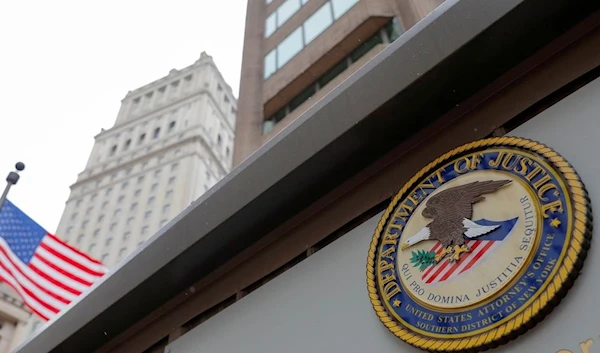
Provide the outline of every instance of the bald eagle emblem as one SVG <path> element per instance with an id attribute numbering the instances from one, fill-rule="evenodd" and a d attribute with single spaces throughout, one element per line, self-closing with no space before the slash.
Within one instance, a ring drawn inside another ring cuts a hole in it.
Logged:
<path id="1" fill-rule="evenodd" d="M 445 190 L 433 196 L 427 200 L 421 216 L 432 220 L 429 224 L 413 235 L 405 239 L 400 246 L 402 250 L 426 240 L 435 240 L 441 243 L 441 250 L 435 253 L 416 252 L 415 257 L 423 256 L 427 259 L 420 258 L 413 261 L 428 262 L 432 265 L 447 257 L 449 262 L 458 262 L 461 258 L 461 254 L 471 252 L 470 247 L 466 244 L 469 240 L 474 239 L 494 231 L 500 225 L 493 225 L 479 224 L 471 220 L 473 213 L 473 206 L 485 199 L 483 195 L 492 193 L 509 184 L 511 180 L 499 180 L 495 181 L 477 181 Z"/>

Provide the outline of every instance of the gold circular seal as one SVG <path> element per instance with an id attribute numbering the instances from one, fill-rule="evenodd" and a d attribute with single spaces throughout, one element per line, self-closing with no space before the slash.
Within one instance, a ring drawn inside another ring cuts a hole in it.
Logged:
<path id="1" fill-rule="evenodd" d="M 412 345 L 430 351 L 478 351 L 506 343 L 537 323 L 556 306 L 575 280 L 587 254 L 592 236 L 591 205 L 584 186 L 574 169 L 552 149 L 535 141 L 512 137 L 502 137 L 475 141 L 452 150 L 430 163 L 416 174 L 393 199 L 379 222 L 370 246 L 367 262 L 367 285 L 372 305 L 383 324 L 398 337 Z"/>

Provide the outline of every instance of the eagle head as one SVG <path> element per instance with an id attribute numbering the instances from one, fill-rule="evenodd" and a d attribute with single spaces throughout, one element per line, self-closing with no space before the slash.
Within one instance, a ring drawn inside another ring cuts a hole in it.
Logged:
<path id="1" fill-rule="evenodd" d="M 420 230 L 420 231 L 413 235 L 414 236 L 409 237 L 402 242 L 400 246 L 401 250 L 403 250 L 422 241 L 427 240 L 429 239 L 430 235 L 430 230 L 428 226 L 424 227 Z"/>

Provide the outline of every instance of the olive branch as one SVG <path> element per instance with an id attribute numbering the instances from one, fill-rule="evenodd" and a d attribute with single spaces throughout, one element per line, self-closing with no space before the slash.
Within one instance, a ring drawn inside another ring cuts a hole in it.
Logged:
<path id="1" fill-rule="evenodd" d="M 413 266 L 419 268 L 419 271 L 423 272 L 426 268 L 435 264 L 435 259 L 436 253 L 433 251 L 418 250 L 412 252 L 412 256 L 410 260 Z"/>

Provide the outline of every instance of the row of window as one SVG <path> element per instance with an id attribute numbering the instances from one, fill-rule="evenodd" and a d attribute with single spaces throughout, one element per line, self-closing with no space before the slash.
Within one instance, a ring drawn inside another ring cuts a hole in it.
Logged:
<path id="1" fill-rule="evenodd" d="M 266 55 L 264 61 L 264 79 L 268 78 L 281 68 L 317 37 L 355 5 L 360 1 L 358 0 L 330 0 L 323 5 L 288 36 L 280 42 L 278 46 Z"/>
<path id="2" fill-rule="evenodd" d="M 282 4 L 278 6 L 276 10 L 269 15 L 266 20 L 265 27 L 265 37 L 267 38 L 286 22 L 290 18 L 305 4 L 310 0 L 285 0 Z"/>
<path id="3" fill-rule="evenodd" d="M 150 91 L 145 94 L 144 97 L 147 101 L 152 99 L 154 95 L 154 91 Z M 158 94 L 162 94 L 166 93 L 167 85 L 166 85 L 159 87 L 157 90 Z M 180 85 L 180 80 L 179 79 L 170 83 L 171 88 L 176 88 Z M 192 81 L 193 77 L 192 73 L 189 75 L 184 77 L 184 82 L 188 83 Z M 135 108 L 141 101 L 142 96 L 133 99 L 134 107 Z"/>
<path id="4" fill-rule="evenodd" d="M 146 177 L 142 175 L 137 178 L 138 188 L 134 190 L 133 197 L 135 198 L 140 197 L 142 190 L 142 184 Z M 113 190 L 113 188 L 109 186 L 104 192 L 105 199 L 110 198 Z M 121 185 L 120 189 L 123 193 L 129 186 L 129 181 L 124 181 Z M 176 179 L 175 175 L 168 178 L 168 185 L 174 186 Z M 151 186 L 150 191 L 155 192 L 158 188 L 159 184 L 156 180 Z M 179 165 L 178 163 L 173 163 L 170 168 L 172 174 L 177 170 Z M 161 174 L 161 169 L 154 170 L 154 178 L 158 180 Z M 80 199 L 76 201 L 74 209 L 78 210 L 84 200 Z M 116 203 L 121 204 L 124 200 L 126 195 L 120 194 Z M 94 203 L 98 196 L 98 193 L 95 193 L 90 196 L 90 202 Z M 85 214 L 88 215 L 93 211 L 93 207 L 91 206 L 86 209 Z M 78 218 L 78 214 L 76 210 L 71 216 L 72 221 Z M 101 209 L 108 207 L 109 201 L 105 200 L 102 204 Z M 167 198 L 172 196 L 172 190 L 168 190 L 166 196 Z M 134 203 L 131 207 L 135 207 L 138 203 Z M 154 200 L 152 196 L 149 200 Z"/>
<path id="5" fill-rule="evenodd" d="M 267 134 L 273 129 L 275 125 L 283 119 L 289 114 L 313 96 L 317 92 L 343 72 L 353 63 L 361 58 L 378 44 L 391 42 L 398 38 L 402 32 L 402 29 L 396 20 L 392 20 L 385 27 L 370 38 L 366 40 L 346 57 L 339 62 L 305 89 L 293 98 L 289 103 L 263 122 L 263 134 Z"/>
<path id="6" fill-rule="evenodd" d="M 152 139 L 158 139 L 160 136 L 161 127 L 156 127 L 152 134 Z M 171 121 L 168 126 L 167 133 L 171 133 L 175 130 L 176 123 L 175 121 Z M 145 141 L 146 137 L 146 133 L 141 133 L 136 144 L 141 145 Z M 130 148 L 133 139 L 127 139 L 124 144 L 123 149 L 124 152 Z M 110 148 L 109 156 L 114 156 L 118 149 L 118 145 L 116 144 Z"/>

